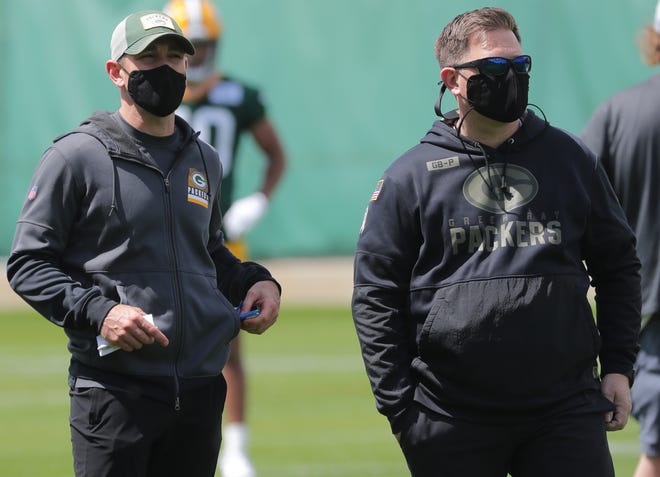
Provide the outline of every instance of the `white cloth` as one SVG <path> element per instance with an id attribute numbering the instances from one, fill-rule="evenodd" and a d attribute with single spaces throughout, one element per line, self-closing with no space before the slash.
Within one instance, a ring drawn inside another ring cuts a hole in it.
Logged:
<path id="1" fill-rule="evenodd" d="M 268 208 L 268 198 L 261 192 L 255 192 L 232 203 L 224 216 L 223 221 L 224 228 L 227 240 L 233 241 L 239 238 L 253 228 L 256 224 L 265 214 Z"/>

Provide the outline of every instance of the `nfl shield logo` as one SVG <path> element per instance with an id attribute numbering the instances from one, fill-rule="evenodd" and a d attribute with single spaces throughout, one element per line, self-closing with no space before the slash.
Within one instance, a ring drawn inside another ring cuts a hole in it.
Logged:
<path id="1" fill-rule="evenodd" d="M 36 186 L 33 186 L 28 195 L 27 198 L 31 201 L 35 199 L 37 195 L 38 190 L 38 186 L 34 185 Z"/>

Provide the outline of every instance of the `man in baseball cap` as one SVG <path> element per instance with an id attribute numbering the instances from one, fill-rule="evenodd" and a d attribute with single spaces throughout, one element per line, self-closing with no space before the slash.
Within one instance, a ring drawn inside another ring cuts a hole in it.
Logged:
<path id="1" fill-rule="evenodd" d="M 192 44 L 183 34 L 181 29 L 174 19 L 164 13 L 154 10 L 133 13 L 125 18 L 116 26 L 111 38 L 111 59 L 116 61 L 125 54 L 130 54 L 134 55 L 140 53 L 155 40 L 168 35 L 178 40 L 186 53 L 194 56 L 195 50 Z"/>
<path id="2" fill-rule="evenodd" d="M 110 41 L 111 59 L 105 64 L 110 77 L 122 91 L 121 96 L 124 103 L 122 109 L 127 115 L 131 115 L 126 108 L 140 107 L 139 114 L 149 113 L 165 119 L 172 114 L 180 104 L 186 87 L 187 56 L 195 54 L 195 48 L 174 19 L 165 13 L 153 9 L 134 13 L 126 17 L 115 27 Z M 147 61 L 151 55 L 145 55 L 148 50 L 161 57 L 158 61 Z M 182 60 L 173 63 L 169 60 L 175 56 Z M 128 78 L 123 78 L 122 73 L 128 74 Z M 164 120 L 169 123 L 169 119 Z"/>

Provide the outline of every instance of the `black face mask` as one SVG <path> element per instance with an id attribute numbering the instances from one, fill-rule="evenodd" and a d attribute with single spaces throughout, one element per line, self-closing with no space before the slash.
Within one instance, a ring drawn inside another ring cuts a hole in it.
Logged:
<path id="1" fill-rule="evenodd" d="M 505 75 L 497 76 L 492 76 L 481 74 L 474 75 L 469 78 L 467 84 L 467 99 L 477 112 L 489 118 L 502 122 L 511 122 L 521 117 L 528 105 L 529 74 L 516 74 L 510 67 Z"/>
<path id="2" fill-rule="evenodd" d="M 147 111 L 157 116 L 164 117 L 174 112 L 181 102 L 186 88 L 186 76 L 176 71 L 166 64 L 159 67 L 147 70 L 134 70 L 129 74 L 128 87 L 128 92 L 133 101 Z"/>

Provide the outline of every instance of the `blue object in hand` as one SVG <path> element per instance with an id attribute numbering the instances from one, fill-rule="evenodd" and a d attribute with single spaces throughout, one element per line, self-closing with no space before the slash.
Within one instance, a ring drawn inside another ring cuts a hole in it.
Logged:
<path id="1" fill-rule="evenodd" d="M 239 315 L 239 319 L 242 321 L 249 318 L 257 316 L 261 313 L 258 309 L 256 309 L 241 313 Z M 238 306 L 235 307 L 236 311 L 239 313 L 243 302 L 241 301 Z"/>
<path id="2" fill-rule="evenodd" d="M 243 313 L 242 312 L 239 316 L 239 319 L 242 321 L 246 319 L 248 319 L 252 317 L 257 316 L 260 314 L 260 311 L 255 309 L 256 310 L 251 310 L 247 312 Z"/>

